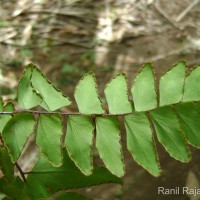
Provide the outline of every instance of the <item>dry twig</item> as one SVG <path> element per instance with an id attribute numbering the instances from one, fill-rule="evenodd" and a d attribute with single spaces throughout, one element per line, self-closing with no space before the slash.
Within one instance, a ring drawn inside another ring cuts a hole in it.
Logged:
<path id="1" fill-rule="evenodd" d="M 174 27 L 179 29 L 181 28 L 177 26 L 169 17 L 163 10 L 160 6 L 159 0 L 157 0 L 156 2 L 155 0 L 154 6 L 159 13 Z"/>
<path id="2" fill-rule="evenodd" d="M 175 21 L 178 22 L 180 22 L 190 11 L 199 1 L 200 0 L 194 0 L 184 11 L 179 14 Z"/>

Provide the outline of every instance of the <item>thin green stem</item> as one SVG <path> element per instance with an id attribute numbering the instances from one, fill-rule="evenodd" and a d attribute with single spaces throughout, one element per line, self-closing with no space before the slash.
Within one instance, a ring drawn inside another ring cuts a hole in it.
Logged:
<path id="1" fill-rule="evenodd" d="M 25 174 L 17 162 L 15 162 L 15 165 L 19 172 L 24 182 L 26 182 L 26 179 Z M 0 140 L 3 145 L 4 149 L 5 147 L 4 142 L 2 137 L 0 137 Z"/>
<path id="2" fill-rule="evenodd" d="M 18 111 L 6 112 L 0 112 L 0 116 L 1 114 L 4 115 L 10 115 L 22 113 L 26 113 L 39 114 L 52 114 L 67 115 L 80 115 L 95 116 L 93 115 L 98 116 L 123 116 L 128 115 L 133 113 L 114 114 L 110 114 L 106 113 L 100 114 L 87 114 L 76 112 L 56 112 L 46 111 L 42 111 L 26 110 L 16 110 Z"/>
<path id="3" fill-rule="evenodd" d="M 15 162 L 15 165 L 21 175 L 22 178 L 25 183 L 26 181 L 26 179 L 25 174 L 17 162 Z"/>

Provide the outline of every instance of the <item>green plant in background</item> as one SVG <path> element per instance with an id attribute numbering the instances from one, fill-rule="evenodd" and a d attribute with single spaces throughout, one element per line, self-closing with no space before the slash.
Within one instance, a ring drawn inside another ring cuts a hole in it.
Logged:
<path id="1" fill-rule="evenodd" d="M 3 27 L 5 22 L 4 20 L 0 19 L 0 27 Z"/>
<path id="2" fill-rule="evenodd" d="M 27 58 L 28 56 L 32 56 L 33 55 L 33 51 L 29 49 L 22 49 L 20 52 L 20 57 L 23 59 Z"/>
<path id="3" fill-rule="evenodd" d="M 90 62 L 94 62 L 95 58 L 95 51 L 93 50 L 89 51 L 88 51 L 82 54 L 80 58 L 82 61 L 89 60 Z"/>
<path id="4" fill-rule="evenodd" d="M 12 59 L 11 59 L 8 61 L 3 62 L 3 67 L 8 68 L 14 68 L 15 70 L 20 69 L 23 64 L 24 59 L 28 57 L 33 57 L 33 51 L 30 49 L 21 49 L 19 52 L 19 53 L 18 57 L 16 57 Z"/>
<path id="5" fill-rule="evenodd" d="M 121 183 L 121 178 L 124 174 L 124 166 L 123 155 L 120 140 L 120 124 L 117 116 L 123 116 L 127 137 L 127 146 L 135 161 L 154 176 L 159 176 L 161 172 L 158 156 L 152 130 L 154 128 L 159 141 L 170 155 L 181 162 L 189 162 L 191 155 L 188 147 L 188 143 L 198 148 L 200 147 L 200 139 L 199 135 L 200 123 L 199 111 L 200 107 L 200 66 L 195 67 L 190 73 L 186 74 L 186 64 L 182 61 L 175 65 L 161 77 L 159 84 L 159 92 L 156 91 L 155 78 L 152 65 L 148 63 L 143 66 L 135 78 L 131 87 L 132 101 L 129 100 L 127 80 L 125 74 L 120 73 L 109 82 L 104 91 L 108 106 L 110 112 L 106 112 L 99 97 L 95 76 L 91 72 L 86 74 L 77 84 L 74 95 L 79 111 L 78 113 L 61 112 L 57 110 L 71 104 L 71 100 L 51 84 L 41 72 L 32 64 L 27 66 L 18 85 L 18 105 L 21 109 L 16 111 L 11 103 L 4 105 L 1 99 L 0 104 L 0 128 L 2 143 L 0 150 L 0 165 L 4 175 L 0 180 L 0 191 L 7 196 L 3 199 L 40 199 L 52 196 L 56 199 L 88 199 L 72 192 L 57 193 L 58 191 L 78 188 L 105 183 Z M 22 180 L 14 175 L 14 165 L 18 166 L 17 162 L 26 143 L 31 133 L 36 134 L 36 143 L 39 147 L 40 153 L 35 167 L 29 172 L 21 172 Z M 93 163 L 93 155 L 92 151 L 94 134 L 96 135 L 96 147 L 100 156 L 104 163 L 106 168 L 100 167 Z M 67 131 L 63 133 L 62 119 L 67 117 Z M 45 111 L 29 110 L 40 105 Z M 65 139 L 61 140 L 64 133 Z"/>

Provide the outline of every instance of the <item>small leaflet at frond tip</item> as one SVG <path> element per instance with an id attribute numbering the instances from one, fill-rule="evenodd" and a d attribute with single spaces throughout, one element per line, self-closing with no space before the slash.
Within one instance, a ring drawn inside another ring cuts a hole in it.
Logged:
<path id="1" fill-rule="evenodd" d="M 71 104 L 71 100 L 67 97 L 48 80 L 44 75 L 37 67 L 33 65 L 32 68 L 32 70 L 31 83 L 33 87 L 40 95 L 43 99 L 42 103 L 41 104 L 42 107 L 49 111 L 54 111 L 65 106 L 67 106 Z"/>
<path id="2" fill-rule="evenodd" d="M 42 98 L 36 91 L 33 87 L 31 83 L 32 69 L 33 65 L 31 64 L 29 64 L 25 69 L 20 80 L 18 84 L 17 93 L 17 100 L 20 107 L 24 109 L 28 109 L 32 108 L 41 104 L 42 100 Z"/>

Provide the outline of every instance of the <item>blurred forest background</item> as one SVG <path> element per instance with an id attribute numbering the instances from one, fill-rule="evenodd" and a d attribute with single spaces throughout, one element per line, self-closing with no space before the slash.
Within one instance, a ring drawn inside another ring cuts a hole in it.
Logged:
<path id="1" fill-rule="evenodd" d="M 25 66 L 31 62 L 35 63 L 50 80 L 68 96 L 72 99 L 76 83 L 85 73 L 91 70 L 96 74 L 102 100 L 105 101 L 103 90 L 107 82 L 115 75 L 122 71 L 126 73 L 130 84 L 136 73 L 143 63 L 150 61 L 154 63 L 158 81 L 162 73 L 180 60 L 186 60 L 189 68 L 200 62 L 200 0 L 178 0 L 174 1 L 164 0 L 50 0 L 0 0 L 0 93 L 5 101 L 16 100 L 16 87 Z M 168 200 L 196 200 L 200 197 L 179 195 L 157 196 L 157 186 L 169 188 L 186 186 L 195 187 L 200 187 L 200 152 L 190 147 L 192 154 L 192 161 L 187 164 L 183 164 L 169 157 L 162 146 L 157 141 L 157 145 L 163 174 L 158 178 L 153 177 L 135 163 L 124 147 L 124 154 L 126 165 L 126 173 L 123 186 L 111 184 L 81 190 L 79 191 L 96 200 Z M 32 161 L 33 157 L 24 155 L 20 164 L 24 170 Z M 125 147 L 125 139 L 124 128 L 122 125 L 122 141 Z M 76 111 L 76 106 L 70 106 L 70 111 Z M 97 155 L 96 160 L 100 162 Z"/>

